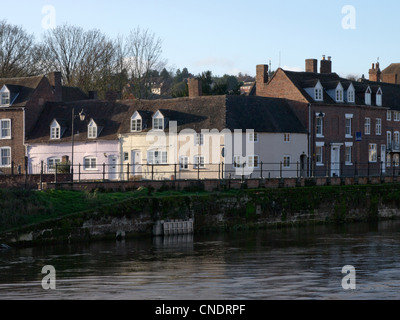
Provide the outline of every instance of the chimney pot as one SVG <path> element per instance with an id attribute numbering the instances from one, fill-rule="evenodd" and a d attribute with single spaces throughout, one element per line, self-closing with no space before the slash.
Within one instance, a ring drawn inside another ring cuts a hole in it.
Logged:
<path id="1" fill-rule="evenodd" d="M 322 74 L 328 74 L 332 73 L 332 61 L 330 56 L 328 60 L 325 59 L 325 55 L 324 54 L 322 61 L 321 59 L 320 72 Z"/>

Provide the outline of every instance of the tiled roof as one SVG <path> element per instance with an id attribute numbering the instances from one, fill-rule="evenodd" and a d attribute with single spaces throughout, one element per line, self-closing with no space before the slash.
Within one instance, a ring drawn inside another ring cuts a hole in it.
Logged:
<path id="1" fill-rule="evenodd" d="M 333 89 L 336 88 L 337 84 L 340 82 L 346 91 L 352 82 L 356 92 L 355 103 L 357 105 L 365 105 L 365 93 L 368 87 L 370 87 L 372 91 L 372 95 L 376 94 L 380 87 L 382 91 L 382 107 L 391 108 L 391 109 L 400 110 L 400 85 L 391 84 L 380 82 L 374 82 L 366 80 L 359 81 L 351 81 L 351 80 L 339 77 L 336 73 L 325 74 L 304 72 L 298 72 L 282 70 L 301 93 L 306 98 L 309 103 L 315 103 L 314 100 L 304 89 L 314 87 L 319 80 L 324 88 L 324 100 L 323 103 L 330 104 L 337 104 L 326 92 L 325 90 Z M 374 104 L 375 100 L 373 97 L 372 101 Z"/>
<path id="2" fill-rule="evenodd" d="M 34 77 L 14 78 L 4 78 L 0 79 L 0 90 L 5 84 L 13 94 L 17 95 L 16 99 L 11 106 L 16 107 L 24 107 L 31 97 L 33 93 L 40 83 L 45 76 L 38 76 Z"/>
<path id="3" fill-rule="evenodd" d="M 391 64 L 380 73 L 384 74 L 400 74 L 400 63 L 393 63 Z"/>
<path id="4" fill-rule="evenodd" d="M 71 142 L 72 107 L 76 115 L 83 109 L 86 115 L 85 121 L 81 123 L 80 119 L 75 119 L 75 132 L 80 131 L 75 136 L 74 141 L 87 141 L 87 127 L 91 119 L 104 119 L 104 127 L 98 139 L 103 140 L 116 140 L 119 134 L 130 133 L 130 119 L 136 111 L 140 114 L 143 120 L 144 132 L 150 131 L 152 127 L 152 117 L 158 110 L 170 121 L 177 121 L 178 132 L 184 129 L 192 129 L 199 133 L 202 129 L 210 130 L 215 129 L 221 131 L 225 129 L 233 130 L 238 129 L 253 129 L 257 132 L 306 133 L 306 130 L 291 110 L 286 100 L 270 98 L 238 96 L 207 96 L 201 97 L 152 100 L 128 100 L 110 101 L 86 100 L 67 103 L 54 102 L 46 104 L 33 133 L 28 139 L 27 143 Z M 50 123 L 55 119 L 66 119 L 67 129 L 60 140 L 50 141 Z"/>

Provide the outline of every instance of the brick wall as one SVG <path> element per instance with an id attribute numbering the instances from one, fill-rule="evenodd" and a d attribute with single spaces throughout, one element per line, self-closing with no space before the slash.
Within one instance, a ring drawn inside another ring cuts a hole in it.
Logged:
<path id="1" fill-rule="evenodd" d="M 15 166 L 21 165 L 24 169 L 25 161 L 25 148 L 24 144 L 23 111 L 22 109 L 11 108 L 0 108 L 0 119 L 11 119 L 11 139 L 0 139 L 0 147 L 11 147 L 11 161 L 15 163 Z M 4 172 L 7 170 L 12 170 L 9 168 L 0 168 L 0 171 Z"/>
<path id="2" fill-rule="evenodd" d="M 33 129 L 43 109 L 44 105 L 47 101 L 55 101 L 55 97 L 52 89 L 46 77 L 43 78 L 36 89 L 34 93 L 29 101 L 26 106 L 25 123 L 25 131 L 27 137 L 30 133 Z"/>

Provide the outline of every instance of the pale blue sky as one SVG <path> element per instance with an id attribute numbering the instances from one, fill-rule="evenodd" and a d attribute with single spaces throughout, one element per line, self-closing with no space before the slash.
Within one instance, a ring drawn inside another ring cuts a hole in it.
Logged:
<path id="1" fill-rule="evenodd" d="M 278 1 L 262 0 L 148 0 L 144 1 L 112 0 L 19 0 L 16 5 L 9 1 L 2 3 L 0 18 L 5 19 L 10 23 L 21 25 L 39 39 L 43 33 L 42 21 L 45 16 L 42 12 L 43 6 L 52 5 L 56 11 L 56 24 L 67 22 L 88 29 L 96 28 L 112 37 L 122 34 L 127 35 L 134 27 L 148 28 L 163 40 L 163 58 L 167 60 L 169 66 L 182 69 L 186 67 L 194 74 L 210 69 L 215 75 L 246 73 L 254 75 L 257 64 L 267 64 L 272 59 L 272 68 L 276 69 L 279 65 L 285 68 L 304 69 L 304 60 L 308 58 L 321 59 L 322 55 L 332 56 L 333 70 L 343 76 L 351 74 L 368 76 L 368 70 L 379 56 L 382 69 L 394 62 L 400 62 L 400 43 L 396 34 L 400 24 L 398 17 L 400 10 L 400 1 L 378 0 L 306 0 L 302 1 L 282 0 Z M 356 10 L 356 28 L 348 30 L 342 28 L 342 7 L 351 4 Z"/>

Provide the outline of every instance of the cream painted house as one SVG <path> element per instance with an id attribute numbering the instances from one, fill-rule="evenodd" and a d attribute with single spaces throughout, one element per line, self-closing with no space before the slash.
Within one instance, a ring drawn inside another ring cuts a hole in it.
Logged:
<path id="1" fill-rule="evenodd" d="M 286 100 L 255 97 L 225 96 L 210 96 L 162 100 L 142 101 L 131 104 L 123 122 L 118 136 L 121 146 L 121 162 L 125 170 L 121 179 L 139 180 L 200 179 L 236 178 L 247 177 L 258 178 L 293 177 L 306 176 L 307 156 L 307 132 L 292 112 Z"/>

